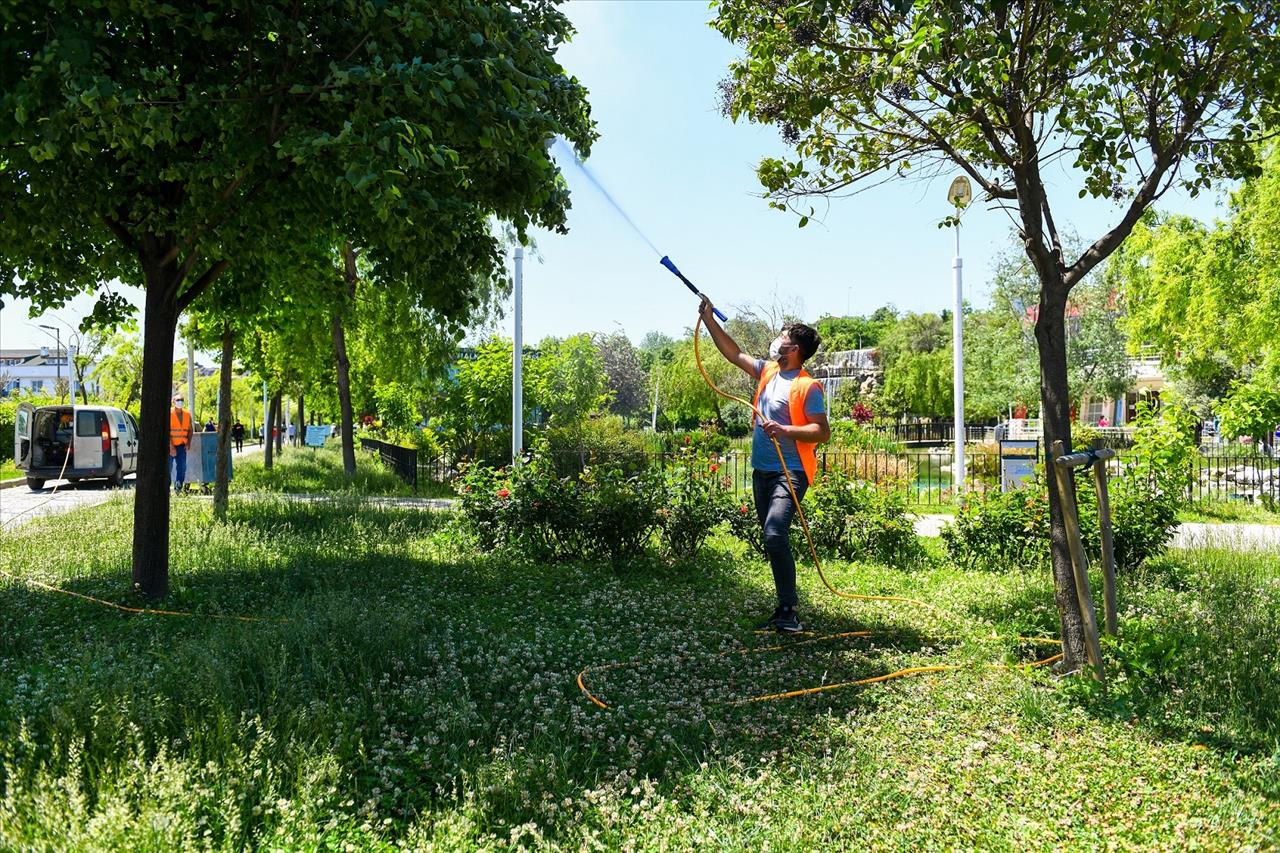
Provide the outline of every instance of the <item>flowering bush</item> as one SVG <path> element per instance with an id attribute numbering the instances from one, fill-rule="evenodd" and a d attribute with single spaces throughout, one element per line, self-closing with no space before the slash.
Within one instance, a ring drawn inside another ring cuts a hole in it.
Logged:
<path id="1" fill-rule="evenodd" d="M 664 556 L 670 559 L 690 559 L 696 556 L 716 526 L 731 516 L 736 508 L 730 480 L 719 473 L 720 463 L 718 456 L 702 457 L 689 450 L 678 453 L 676 464 L 666 469 L 663 485 L 663 506 L 658 510 L 661 547 Z"/>
<path id="2" fill-rule="evenodd" d="M 913 520 L 901 492 L 854 478 L 835 467 L 819 477 L 802 501 L 816 549 L 821 557 L 851 560 L 872 560 L 906 566 L 921 563 L 926 554 L 915 535 Z M 729 509 L 728 518 L 730 531 L 760 554 L 764 554 L 762 531 L 754 505 L 749 499 L 738 502 Z M 799 556 L 809 553 L 802 526 L 797 517 L 791 531 L 793 552 Z"/>
<path id="3" fill-rule="evenodd" d="M 872 409 L 862 402 L 856 402 L 852 408 L 851 413 L 852 420 L 859 425 L 864 425 L 873 421 L 875 416 Z"/>
<path id="4" fill-rule="evenodd" d="M 872 560 L 904 567 L 921 563 L 926 556 L 915 534 L 913 518 L 907 507 L 905 496 L 900 490 L 879 487 L 874 483 L 852 477 L 837 468 L 820 476 L 805 499 L 805 507 L 816 549 L 822 555 L 848 560 Z"/>
<path id="5" fill-rule="evenodd" d="M 462 522 L 483 550 L 510 548 L 537 558 L 560 561 L 591 557 L 614 561 L 641 554 L 659 520 L 658 511 L 663 499 L 662 483 L 652 471 L 631 475 L 612 467 L 586 468 L 579 477 L 558 477 L 544 443 L 539 445 L 526 464 L 513 468 L 495 469 L 480 465 L 468 466 L 456 483 Z"/>
<path id="6" fill-rule="evenodd" d="M 1006 493 L 992 492 L 969 500 L 958 510 L 953 523 L 942 530 L 942 537 L 951 561 L 970 567 L 998 570 L 1017 565 L 1047 565 L 1050 558 L 1049 494 L 1040 478 L 1020 491 Z M 1161 490 L 1156 478 L 1122 476 L 1109 483 L 1114 558 L 1118 570 L 1132 569 L 1165 550 L 1177 524 L 1178 496 L 1171 490 Z M 1101 539 L 1098 524 L 1097 497 L 1090 473 L 1080 475 L 1076 482 L 1076 500 L 1082 540 L 1091 565 L 1101 560 Z"/>
<path id="7" fill-rule="evenodd" d="M 648 469 L 633 474 L 613 466 L 586 467 L 579 476 L 558 476 L 546 443 L 540 443 L 527 463 L 515 469 L 495 469 L 478 465 L 466 467 L 457 482 L 461 522 L 484 551 L 509 548 L 543 559 L 564 561 L 586 556 L 615 561 L 638 556 L 654 541 L 663 556 L 671 560 L 692 559 L 701 549 L 715 527 L 729 517 L 735 507 L 731 481 L 720 473 L 720 458 L 700 456 L 689 449 L 678 454 L 676 463 L 664 470 Z"/>

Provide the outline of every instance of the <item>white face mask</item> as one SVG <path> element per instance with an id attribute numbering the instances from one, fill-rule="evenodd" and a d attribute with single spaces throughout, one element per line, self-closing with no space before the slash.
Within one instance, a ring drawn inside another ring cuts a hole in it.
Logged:
<path id="1" fill-rule="evenodd" d="M 782 338 L 778 337 L 771 342 L 769 352 L 769 360 L 774 361 L 778 361 L 781 355 Z"/>
<path id="2" fill-rule="evenodd" d="M 175 407 L 181 410 L 184 406 L 185 400 L 179 399 L 175 401 Z"/>

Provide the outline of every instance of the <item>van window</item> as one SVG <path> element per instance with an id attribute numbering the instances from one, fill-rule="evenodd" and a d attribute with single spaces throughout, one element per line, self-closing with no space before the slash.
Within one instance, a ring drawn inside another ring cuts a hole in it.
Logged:
<path id="1" fill-rule="evenodd" d="M 125 415 L 132 432 L 136 436 L 138 433 L 138 429 L 136 421 L 131 413 L 125 412 Z"/>
<path id="2" fill-rule="evenodd" d="M 78 411 L 76 419 L 76 435 L 82 437 L 98 436 L 107 425 L 105 413 L 93 411 Z"/>

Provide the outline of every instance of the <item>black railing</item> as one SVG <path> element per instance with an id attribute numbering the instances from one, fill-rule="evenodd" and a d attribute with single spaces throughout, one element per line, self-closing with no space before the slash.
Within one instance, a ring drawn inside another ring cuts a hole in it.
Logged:
<path id="1" fill-rule="evenodd" d="M 919 507 L 941 506 L 951 503 L 956 489 L 952 473 L 953 457 L 950 450 L 907 450 L 899 453 L 835 450 L 820 450 L 816 456 L 819 474 L 839 469 L 856 478 L 878 483 L 881 487 L 901 494 L 909 504 Z M 1256 500 L 1269 497 L 1280 502 L 1280 460 L 1266 456 L 1217 455 L 1200 452 L 1190 461 L 1188 499 L 1200 501 Z M 647 451 L 621 454 L 570 452 L 556 455 L 551 464 L 558 476 L 573 476 L 581 472 L 583 465 L 617 467 L 632 471 L 648 468 L 664 470 L 689 462 L 688 453 Z M 1000 462 L 998 454 L 970 448 L 966 455 L 965 492 L 977 494 L 1000 490 Z M 714 463 L 701 457 L 698 464 L 716 464 L 715 473 L 734 494 L 751 495 L 751 465 L 748 453 L 736 449 L 717 457 Z M 457 466 L 441 458 L 418 465 L 418 477 L 425 482 L 447 484 L 457 475 Z M 1123 454 L 1108 461 L 1108 472 L 1112 478 L 1131 477 L 1144 469 L 1134 454 Z"/>
<path id="2" fill-rule="evenodd" d="M 361 438 L 361 448 L 366 451 L 377 454 L 383 464 L 397 474 L 403 481 L 412 486 L 416 494 L 418 487 L 418 477 L 417 450 L 368 438 Z"/>

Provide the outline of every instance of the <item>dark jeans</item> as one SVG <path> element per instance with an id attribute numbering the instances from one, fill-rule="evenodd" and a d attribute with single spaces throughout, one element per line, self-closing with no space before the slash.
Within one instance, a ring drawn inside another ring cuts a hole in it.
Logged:
<path id="1" fill-rule="evenodd" d="M 798 604 L 795 561 L 790 547 L 789 532 L 795 508 L 783 473 L 753 470 L 752 478 L 753 492 L 758 519 L 762 527 L 764 547 L 770 562 L 780 607 L 794 607 Z M 796 496 L 802 500 L 808 486 L 807 478 L 803 471 L 792 473 Z"/>
<path id="2" fill-rule="evenodd" d="M 171 461 L 170 469 L 171 477 L 171 481 L 176 492 L 184 487 L 186 478 L 187 448 L 186 443 L 174 446 L 174 454 L 170 457 Z"/>

